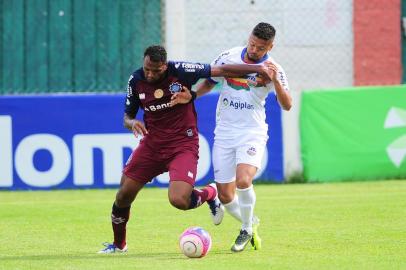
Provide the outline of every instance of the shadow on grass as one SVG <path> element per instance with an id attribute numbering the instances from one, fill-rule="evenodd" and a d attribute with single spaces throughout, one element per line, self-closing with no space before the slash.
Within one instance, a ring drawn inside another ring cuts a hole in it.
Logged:
<path id="1" fill-rule="evenodd" d="M 99 260 L 103 260 L 105 259 L 110 260 L 121 259 L 119 260 L 134 259 L 150 259 L 152 258 L 158 260 L 184 260 L 186 257 L 179 252 L 139 252 L 135 253 L 113 254 L 89 254 L 66 254 L 68 253 L 60 254 L 46 254 L 38 255 L 4 256 L 0 256 L 0 261 L 15 261 L 19 260 L 32 261 L 62 260 L 91 260 L 95 259 Z M 230 251 L 220 251 L 216 250 L 209 253 L 211 254 L 222 255 L 227 255 L 233 253 Z"/>

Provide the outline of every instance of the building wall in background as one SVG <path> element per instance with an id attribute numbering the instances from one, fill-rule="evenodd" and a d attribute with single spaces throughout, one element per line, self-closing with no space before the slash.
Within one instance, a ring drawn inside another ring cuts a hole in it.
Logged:
<path id="1" fill-rule="evenodd" d="M 399 84 L 401 81 L 401 33 L 400 20 L 401 4 L 400 0 L 389 0 L 385 1 L 377 0 L 354 0 L 354 85 L 382 85 Z"/>
<path id="2" fill-rule="evenodd" d="M 73 92 L 82 91 L 120 91 L 125 87 L 127 79 L 133 70 L 142 63 L 143 50 L 148 44 L 161 42 L 161 0 L 143 0 L 139 1 L 125 0 L 118 1 L 106 0 L 50 0 L 6 0 L 0 2 L 0 80 L 0 94 L 9 93 Z"/>
<path id="3" fill-rule="evenodd" d="M 252 29 L 259 22 L 264 21 L 273 24 L 277 31 L 274 48 L 271 53 L 277 62 L 283 66 L 291 80 L 291 87 L 295 91 L 311 88 L 324 87 L 351 86 L 353 84 L 352 55 L 353 42 L 352 33 L 352 0 L 335 1 L 331 0 L 314 1 L 310 0 L 301 1 L 287 0 L 242 0 L 236 1 L 230 0 L 218 1 L 212 0 L 204 1 L 192 0 L 186 1 L 166 0 L 167 14 L 165 18 L 166 44 L 168 48 L 170 58 L 185 59 L 193 61 L 211 62 L 223 51 L 232 47 L 245 45 Z"/>

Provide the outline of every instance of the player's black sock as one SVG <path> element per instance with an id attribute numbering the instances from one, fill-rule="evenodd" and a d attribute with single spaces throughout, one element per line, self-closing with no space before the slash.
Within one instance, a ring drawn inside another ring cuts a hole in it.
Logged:
<path id="1" fill-rule="evenodd" d="M 192 209 L 198 207 L 202 204 L 208 200 L 212 200 L 216 196 L 216 192 L 214 188 L 209 186 L 207 186 L 202 189 L 198 190 L 199 189 L 194 189 L 192 192 L 191 197 L 191 201 L 188 209 Z"/>
<path id="2" fill-rule="evenodd" d="M 128 221 L 130 214 L 130 210 L 131 206 L 123 208 L 119 208 L 113 203 L 111 218 L 114 235 L 114 243 L 118 248 L 122 249 L 126 244 L 126 225 Z"/>
<path id="3" fill-rule="evenodd" d="M 190 204 L 188 209 L 193 209 L 197 207 L 198 200 L 198 196 L 196 195 L 194 191 L 196 190 L 193 190 L 191 194 L 191 199 Z"/>

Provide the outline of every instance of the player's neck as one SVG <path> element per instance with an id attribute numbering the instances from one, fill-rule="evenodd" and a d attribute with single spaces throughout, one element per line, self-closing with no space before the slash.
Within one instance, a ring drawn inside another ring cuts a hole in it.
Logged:
<path id="1" fill-rule="evenodd" d="M 246 51 L 243 58 L 243 62 L 247 64 L 256 64 L 257 62 L 250 59 L 249 58 L 247 53 Z"/>

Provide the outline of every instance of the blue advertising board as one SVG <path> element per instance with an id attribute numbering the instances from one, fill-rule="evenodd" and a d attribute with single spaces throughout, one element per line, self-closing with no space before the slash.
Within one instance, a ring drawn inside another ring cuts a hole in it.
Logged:
<path id="1" fill-rule="evenodd" d="M 79 95 L 62 95 L 0 96 L 0 189 L 12 190 L 43 189 L 101 188 L 118 186 L 122 168 L 134 148 L 138 145 L 139 139 L 123 127 L 123 112 L 125 96 L 121 94 L 83 94 Z M 195 101 L 197 111 L 200 142 L 200 154 L 196 185 L 203 185 L 213 180 L 213 169 L 211 163 L 211 152 L 215 122 L 215 113 L 218 94 L 209 94 Z M 280 182 L 284 179 L 283 171 L 281 111 L 274 96 L 270 95 L 267 101 L 267 121 L 269 125 L 269 139 L 262 169 L 255 177 L 262 180 Z M 167 186 L 169 181 L 167 173 L 153 179 L 151 186 Z M 140 112 L 137 118 L 143 119 Z"/>

